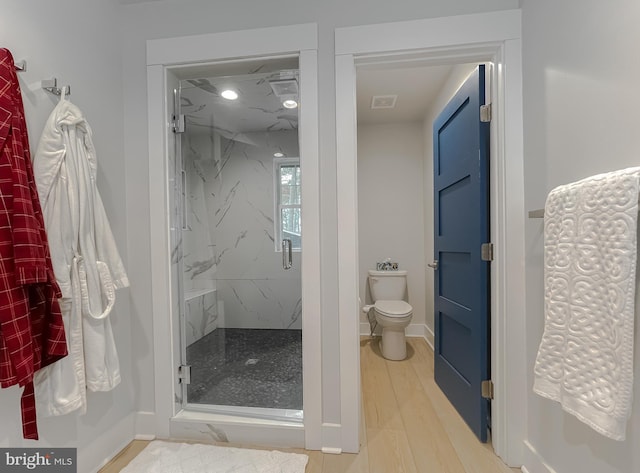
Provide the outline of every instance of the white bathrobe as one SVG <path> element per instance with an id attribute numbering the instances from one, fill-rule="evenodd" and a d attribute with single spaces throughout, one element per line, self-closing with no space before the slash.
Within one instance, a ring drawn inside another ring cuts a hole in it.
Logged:
<path id="1" fill-rule="evenodd" d="M 78 409 L 86 413 L 86 389 L 93 391 L 109 391 L 120 382 L 119 364 L 109 316 L 115 300 L 115 289 L 128 286 L 129 282 L 115 243 L 96 184 L 97 164 L 91 129 L 79 109 L 63 96 L 51 114 L 46 124 L 34 157 L 34 173 L 44 217 L 55 275 L 62 292 L 61 306 L 69 348 L 69 356 L 38 372 L 34 382 L 38 413 L 44 415 L 62 415 Z"/>

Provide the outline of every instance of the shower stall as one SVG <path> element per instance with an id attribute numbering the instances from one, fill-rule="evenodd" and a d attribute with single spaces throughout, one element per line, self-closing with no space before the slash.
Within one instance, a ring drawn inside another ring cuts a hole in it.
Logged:
<path id="1" fill-rule="evenodd" d="M 302 421 L 302 392 L 301 185 L 298 130 L 298 58 L 285 58 L 262 62 L 248 61 L 191 73 L 180 80 L 174 96 L 176 137 L 172 231 L 174 297 L 178 301 L 182 372 L 177 402 L 190 410 Z"/>

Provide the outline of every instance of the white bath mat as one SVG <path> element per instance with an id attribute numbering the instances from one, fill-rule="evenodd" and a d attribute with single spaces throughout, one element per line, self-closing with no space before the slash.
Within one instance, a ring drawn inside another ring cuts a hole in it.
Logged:
<path id="1" fill-rule="evenodd" d="M 304 473 L 308 459 L 307 455 L 300 454 L 226 447 L 208 445 L 176 443 L 160 441 L 153 441 L 120 472 L 123 473 L 269 473 Z"/>

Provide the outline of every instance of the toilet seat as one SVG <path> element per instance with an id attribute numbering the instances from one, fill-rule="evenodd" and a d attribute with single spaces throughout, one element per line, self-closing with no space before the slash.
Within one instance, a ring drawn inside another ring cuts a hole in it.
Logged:
<path id="1" fill-rule="evenodd" d="M 376 301 L 374 306 L 376 311 L 381 315 L 391 318 L 403 318 L 412 315 L 412 306 L 406 302 L 401 300 L 380 300 Z"/>

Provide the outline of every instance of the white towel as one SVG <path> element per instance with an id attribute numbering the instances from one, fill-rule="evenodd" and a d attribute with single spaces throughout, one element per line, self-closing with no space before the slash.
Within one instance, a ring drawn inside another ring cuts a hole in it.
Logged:
<path id="1" fill-rule="evenodd" d="M 544 245 L 545 325 L 535 365 L 534 390 L 537 394 L 559 402 L 564 409 L 600 433 L 615 440 L 624 440 L 626 427 L 631 410 L 633 375 L 634 307 L 640 167 L 598 175 L 554 189 L 549 195 L 545 206 Z"/>

